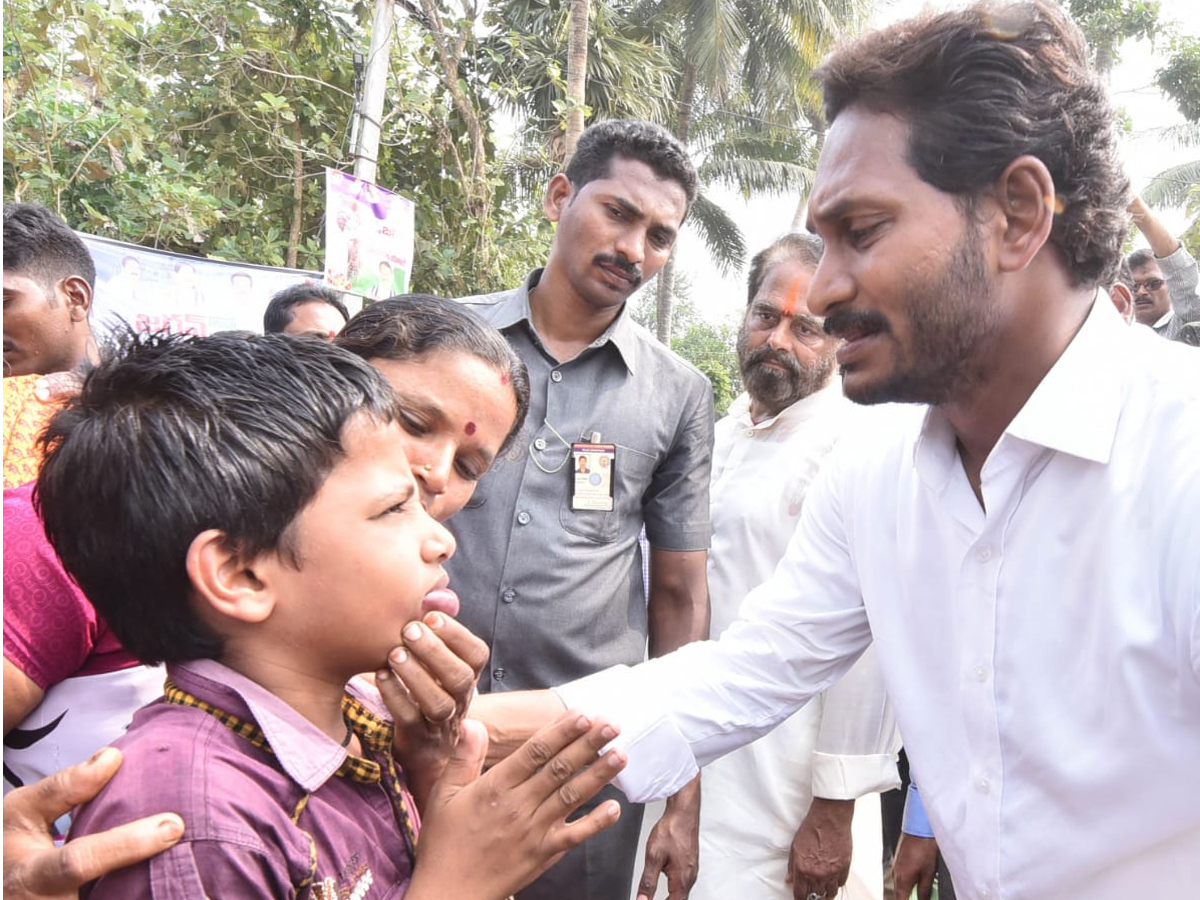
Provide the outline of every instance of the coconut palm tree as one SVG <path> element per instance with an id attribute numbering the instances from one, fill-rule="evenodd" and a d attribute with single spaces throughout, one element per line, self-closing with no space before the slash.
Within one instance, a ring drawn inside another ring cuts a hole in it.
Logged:
<path id="1" fill-rule="evenodd" d="M 699 153 L 705 182 L 722 181 L 745 193 L 807 191 L 811 182 L 818 145 L 817 88 L 809 75 L 836 36 L 861 25 L 871 0 L 669 0 L 648 5 L 659 8 L 658 19 L 666 25 L 681 73 L 673 125 L 676 136 Z M 722 220 L 701 206 L 695 221 L 715 260 L 724 268 L 740 266 L 744 258 L 744 241 L 729 243 L 720 232 L 709 229 Z M 669 340 L 674 292 L 672 258 L 659 275 L 657 332 L 660 340 Z"/>

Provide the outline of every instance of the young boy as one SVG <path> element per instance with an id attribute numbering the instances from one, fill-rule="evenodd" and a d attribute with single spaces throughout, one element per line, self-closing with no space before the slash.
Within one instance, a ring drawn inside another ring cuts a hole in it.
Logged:
<path id="1" fill-rule="evenodd" d="M 329 344 L 277 336 L 225 335 L 130 337 L 122 353 L 90 374 L 80 395 L 50 423 L 37 494 L 47 533 L 67 568 L 127 648 L 145 663 L 168 663 L 166 696 L 138 712 L 120 746 L 126 763 L 106 789 L 75 819 L 72 838 L 166 809 L 183 816 L 185 839 L 158 857 L 99 879 L 89 897 L 249 898 L 495 898 L 511 891 L 564 850 L 614 821 L 613 810 L 567 825 L 563 795 L 589 796 L 623 764 L 612 754 L 557 790 L 615 732 L 577 717 L 544 734 L 519 766 L 494 769 L 476 782 L 485 741 L 472 726 L 429 802 L 429 823 L 416 866 L 418 815 L 395 758 L 391 723 L 374 689 L 346 684 L 356 673 L 379 669 L 404 628 L 448 587 L 442 565 L 454 550 L 454 539 L 422 509 L 406 459 L 392 390 L 372 366 Z"/>

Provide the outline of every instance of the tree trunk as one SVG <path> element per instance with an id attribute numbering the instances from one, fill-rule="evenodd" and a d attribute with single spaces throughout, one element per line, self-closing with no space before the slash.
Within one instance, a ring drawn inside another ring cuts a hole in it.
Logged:
<path id="1" fill-rule="evenodd" d="M 303 198 L 303 178 L 304 174 L 301 125 L 298 118 L 294 118 L 291 126 L 293 147 L 292 152 L 292 187 L 293 205 L 286 257 L 286 265 L 290 268 L 297 268 L 298 250 L 302 228 Z"/>
<path id="2" fill-rule="evenodd" d="M 658 276 L 656 303 L 656 335 L 660 342 L 670 347 L 674 299 L 674 277 L 676 254 L 674 249 Z M 696 74 L 693 66 L 689 64 L 685 67 L 680 99 L 677 126 L 675 135 L 686 148 L 690 130 L 696 81 Z"/>
<path id="3" fill-rule="evenodd" d="M 584 119 L 587 75 L 588 33 L 590 0 L 571 0 L 570 9 L 566 89 L 567 115 L 564 145 L 564 163 L 570 160 L 584 128 Z"/>
<path id="4" fill-rule="evenodd" d="M 810 192 L 804 192 L 800 196 L 791 227 L 792 231 L 806 230 L 806 208 Z M 816 137 L 815 158 L 814 162 L 818 161 L 825 141 L 826 129 L 823 120 L 820 116 L 809 117 Z"/>
<path id="5" fill-rule="evenodd" d="M 427 20 L 440 63 L 439 79 L 451 98 L 454 108 L 465 125 L 471 143 L 471 157 L 464 164 L 453 141 L 447 138 L 446 146 L 464 183 L 468 214 L 476 221 L 487 222 L 490 212 L 491 192 L 487 180 L 487 158 L 485 124 L 479 112 L 459 83 L 459 61 L 464 59 L 468 40 L 472 36 L 476 10 L 465 0 L 462 6 L 467 19 L 454 35 L 447 29 L 435 0 L 421 0 L 421 8 Z M 489 263 L 489 245 L 485 238 L 487 229 L 482 229 L 477 245 L 477 266 L 486 269 Z"/>

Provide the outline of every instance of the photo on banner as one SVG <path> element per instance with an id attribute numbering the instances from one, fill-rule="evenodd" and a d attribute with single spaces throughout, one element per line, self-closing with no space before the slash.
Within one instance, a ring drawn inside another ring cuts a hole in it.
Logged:
<path id="1" fill-rule="evenodd" d="M 333 169 L 326 169 L 327 185 L 325 282 L 336 289 L 357 294 L 372 301 L 408 292 L 414 249 L 414 204 L 408 199 L 369 182 Z"/>
<path id="2" fill-rule="evenodd" d="M 174 254 L 77 232 L 94 260 L 97 275 L 92 314 L 93 328 L 102 339 L 124 323 L 141 332 L 165 331 L 203 335 L 229 330 L 262 331 L 264 310 L 273 294 L 286 287 L 303 282 L 322 283 L 321 272 L 231 262 Z"/>

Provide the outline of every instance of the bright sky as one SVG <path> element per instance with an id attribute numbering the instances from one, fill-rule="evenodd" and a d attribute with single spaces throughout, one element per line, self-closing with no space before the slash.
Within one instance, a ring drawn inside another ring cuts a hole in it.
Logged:
<path id="1" fill-rule="evenodd" d="M 1170 167 L 1196 157 L 1197 148 L 1180 149 L 1162 140 L 1162 129 L 1185 121 L 1175 106 L 1152 82 L 1162 59 L 1146 41 L 1125 44 L 1120 50 L 1121 58 L 1113 73 L 1111 88 L 1115 103 L 1125 110 L 1133 126 L 1122 147 L 1127 169 L 1135 190 L 1142 190 L 1155 175 Z M 708 253 L 699 237 L 688 227 L 680 236 L 680 268 L 692 276 L 691 296 L 703 317 L 716 323 L 738 319 L 745 302 L 745 272 L 722 277 L 708 259 Z M 750 255 L 790 229 L 798 197 L 761 197 L 746 201 L 734 191 L 713 191 L 714 197 L 736 220 L 745 234 Z M 1163 17 L 1179 22 L 1183 32 L 1200 36 L 1200 4 L 1194 0 L 1162 0 Z M 927 3 L 923 0 L 894 0 L 875 15 L 874 23 L 883 24 L 918 13 L 923 7 L 944 8 L 959 5 L 950 0 Z M 1186 220 L 1182 210 L 1155 210 L 1170 228 L 1181 231 Z"/>

